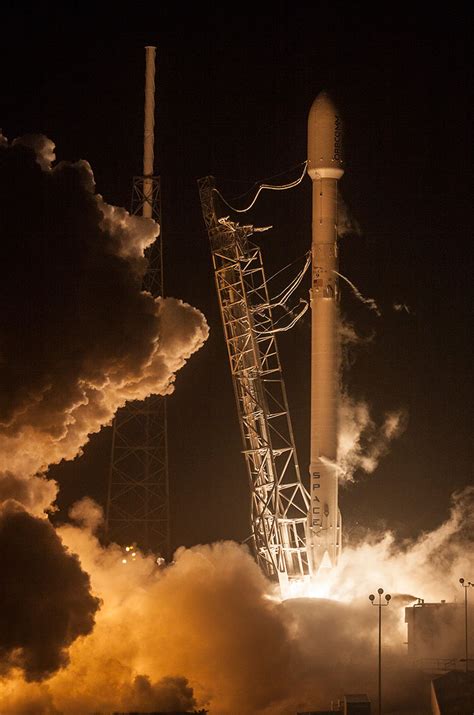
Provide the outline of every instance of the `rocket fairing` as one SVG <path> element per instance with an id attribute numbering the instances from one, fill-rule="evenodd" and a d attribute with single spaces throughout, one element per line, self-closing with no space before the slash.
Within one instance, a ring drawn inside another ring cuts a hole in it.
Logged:
<path id="1" fill-rule="evenodd" d="M 338 480 L 337 457 L 339 379 L 338 301 L 337 212 L 337 183 L 344 173 L 342 153 L 342 127 L 340 118 L 334 104 L 325 92 L 321 92 L 312 103 L 308 119 L 308 173 L 312 181 L 312 225 L 311 342 L 311 397 L 310 510 L 308 516 L 309 550 L 313 574 L 322 568 L 335 566 L 341 550 L 341 516 L 338 506 Z"/>

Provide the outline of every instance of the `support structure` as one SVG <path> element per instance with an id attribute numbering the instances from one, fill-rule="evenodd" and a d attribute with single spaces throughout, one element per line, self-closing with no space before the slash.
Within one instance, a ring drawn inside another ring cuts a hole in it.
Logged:
<path id="1" fill-rule="evenodd" d="M 307 549 L 307 517 L 309 506 L 309 497 L 301 481 L 288 405 L 274 330 L 270 303 L 260 249 L 249 240 L 256 229 L 217 217 L 214 202 L 215 194 L 213 177 L 206 177 L 198 181 L 203 213 L 211 245 L 216 285 L 234 388 L 243 446 L 251 490 L 251 525 L 256 559 L 267 576 L 278 579 L 283 591 L 291 580 L 300 580 L 310 576 L 310 566 Z"/>
<path id="2" fill-rule="evenodd" d="M 108 539 L 124 546 L 133 544 L 145 551 L 149 550 L 165 558 L 169 558 L 170 542 L 169 491 L 167 445 L 166 405 L 165 397 L 152 396 L 144 401 L 129 403 L 117 413 L 113 425 L 112 445 L 106 517 Z M 143 175 L 133 180 L 131 213 L 154 219 L 161 226 L 160 179 L 153 172 L 154 154 L 154 97 L 155 47 L 146 47 L 145 121 Z M 160 230 L 160 235 L 147 251 L 148 267 L 143 283 L 143 289 L 149 291 L 154 297 L 163 295 L 163 275 L 162 234 Z"/>

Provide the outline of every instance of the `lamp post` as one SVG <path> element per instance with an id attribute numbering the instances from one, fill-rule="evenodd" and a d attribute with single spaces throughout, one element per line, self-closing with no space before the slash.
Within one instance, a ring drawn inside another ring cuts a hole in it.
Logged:
<path id="1" fill-rule="evenodd" d="M 464 578 L 460 578 L 459 581 L 464 590 L 464 599 L 465 621 L 465 671 L 467 674 L 469 670 L 468 649 L 468 606 L 467 595 L 469 587 L 474 586 L 470 581 L 466 583 Z"/>
<path id="2" fill-rule="evenodd" d="M 375 604 L 375 595 L 371 594 L 369 597 L 372 606 L 376 606 L 378 609 L 378 715 L 382 715 L 382 679 L 381 675 L 382 671 L 382 641 L 381 637 L 382 629 L 381 610 L 383 606 L 388 606 L 391 599 L 391 594 L 385 594 L 385 603 L 382 603 L 382 595 L 384 592 L 383 588 L 379 588 L 377 592 L 378 594 L 378 602 Z"/>

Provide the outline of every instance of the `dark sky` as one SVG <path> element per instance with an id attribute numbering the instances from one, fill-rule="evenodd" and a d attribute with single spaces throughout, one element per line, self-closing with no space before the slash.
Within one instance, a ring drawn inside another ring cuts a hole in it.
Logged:
<path id="1" fill-rule="evenodd" d="M 223 6 L 201 8 L 192 15 L 150 8 L 145 31 L 127 30 L 126 15 L 94 35 L 87 31 L 86 10 L 76 23 L 54 15 L 36 27 L 34 16 L 7 9 L 5 23 L 12 31 L 2 44 L 1 126 L 9 139 L 27 132 L 43 132 L 56 142 L 58 159 L 87 159 L 94 169 L 98 190 L 108 202 L 128 207 L 132 176 L 141 172 L 144 44 L 158 45 L 157 108 L 157 171 L 161 175 L 166 292 L 203 310 L 212 329 L 209 340 L 178 376 L 175 395 L 169 399 L 169 447 L 174 547 L 224 538 L 247 538 L 249 497 L 228 363 L 215 292 L 208 241 L 201 215 L 196 179 L 212 173 L 226 197 L 244 192 L 256 181 L 288 170 L 306 159 L 306 116 L 312 101 L 321 88 L 329 90 L 339 105 L 345 124 L 346 173 L 339 187 L 361 229 L 361 236 L 350 236 L 341 241 L 341 271 L 382 306 L 383 318 L 378 320 L 343 290 L 342 310 L 364 336 L 376 332 L 373 341 L 356 351 L 345 380 L 351 394 L 368 399 L 379 418 L 386 409 L 407 408 L 409 427 L 371 477 L 360 475 L 356 484 L 342 490 L 341 505 L 345 524 L 393 527 L 406 537 L 436 526 L 447 514 L 450 494 L 472 481 L 470 316 L 472 295 L 468 169 L 470 115 L 466 17 L 431 17 L 400 12 L 372 18 L 298 5 L 256 3 L 252 10 L 228 13 Z M 268 276 L 309 249 L 311 220 L 310 183 L 308 178 L 294 191 L 264 195 L 246 220 L 257 225 L 273 225 L 275 229 L 260 239 Z M 309 452 L 309 324 L 307 319 L 279 340 L 301 466 L 305 475 Z M 51 469 L 51 475 L 60 481 L 62 509 L 84 493 L 105 502 L 111 430 L 105 428 L 88 446 L 82 459 Z M 409 305 L 413 314 L 395 313 L 391 306 L 395 300 Z"/>

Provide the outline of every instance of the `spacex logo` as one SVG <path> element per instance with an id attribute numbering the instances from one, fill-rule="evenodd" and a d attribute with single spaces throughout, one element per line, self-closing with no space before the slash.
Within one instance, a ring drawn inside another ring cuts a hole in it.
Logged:
<path id="1" fill-rule="evenodd" d="M 320 500 L 316 492 L 315 494 L 313 490 L 319 489 L 321 486 L 320 481 L 316 482 L 314 480 L 320 480 L 321 476 L 319 472 L 312 472 L 312 481 L 311 487 L 312 491 L 311 499 L 312 505 L 312 512 L 311 523 L 312 527 L 321 527 L 322 525 Z"/>

